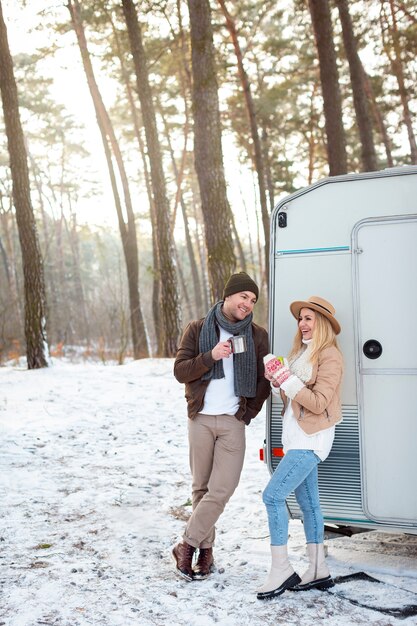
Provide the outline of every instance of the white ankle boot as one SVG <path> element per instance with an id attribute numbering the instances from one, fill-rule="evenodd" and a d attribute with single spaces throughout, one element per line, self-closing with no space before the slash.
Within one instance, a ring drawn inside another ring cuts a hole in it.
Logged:
<path id="1" fill-rule="evenodd" d="M 257 590 L 257 599 L 268 599 L 280 595 L 287 589 L 296 585 L 300 582 L 300 578 L 294 571 L 288 559 L 287 545 L 281 546 L 271 546 L 271 553 L 272 557 L 271 568 L 268 577 L 263 586 Z"/>
<path id="2" fill-rule="evenodd" d="M 309 567 L 303 575 L 299 584 L 292 588 L 292 590 L 299 591 L 311 589 L 313 588 L 324 589 L 334 586 L 334 584 L 325 560 L 324 545 L 321 544 L 307 543 L 307 552 L 309 560 Z"/>

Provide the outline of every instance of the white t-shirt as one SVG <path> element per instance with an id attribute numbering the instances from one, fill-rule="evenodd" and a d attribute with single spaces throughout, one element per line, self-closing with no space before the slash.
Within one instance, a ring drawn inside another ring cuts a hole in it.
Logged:
<path id="1" fill-rule="evenodd" d="M 233 356 L 232 354 L 227 358 L 222 359 L 225 377 L 220 379 L 213 379 L 209 382 L 204 399 L 204 404 L 200 412 L 208 415 L 221 415 L 219 414 L 235 415 L 239 407 L 239 397 L 235 395 L 234 388 L 234 379 Z M 220 330 L 219 341 L 227 341 L 231 336 L 231 334 L 219 326 Z"/>

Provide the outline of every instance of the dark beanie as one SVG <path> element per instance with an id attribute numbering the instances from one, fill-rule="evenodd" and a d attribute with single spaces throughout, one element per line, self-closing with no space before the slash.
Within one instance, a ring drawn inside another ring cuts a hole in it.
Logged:
<path id="1" fill-rule="evenodd" d="M 259 290 L 257 284 L 250 277 L 247 273 L 242 271 L 238 273 L 232 274 L 228 280 L 224 288 L 223 295 L 223 299 L 238 292 L 249 291 L 255 294 L 258 300 L 259 294 Z"/>

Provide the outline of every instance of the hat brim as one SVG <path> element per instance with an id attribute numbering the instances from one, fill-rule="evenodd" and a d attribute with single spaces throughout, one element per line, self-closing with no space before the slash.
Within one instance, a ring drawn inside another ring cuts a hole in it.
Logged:
<path id="1" fill-rule="evenodd" d="M 328 319 L 336 335 L 340 334 L 341 328 L 339 323 L 334 316 L 333 316 L 321 307 L 307 301 L 295 301 L 290 304 L 290 310 L 293 316 L 298 320 L 299 315 L 301 308 L 308 308 L 316 311 L 320 313 Z"/>

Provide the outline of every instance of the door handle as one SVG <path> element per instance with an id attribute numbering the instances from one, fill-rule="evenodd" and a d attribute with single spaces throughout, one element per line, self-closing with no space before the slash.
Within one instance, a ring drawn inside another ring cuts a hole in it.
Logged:
<path id="1" fill-rule="evenodd" d="M 363 345 L 363 352 L 366 357 L 370 359 L 376 359 L 380 357 L 383 351 L 381 343 L 375 339 L 368 339 Z"/>

